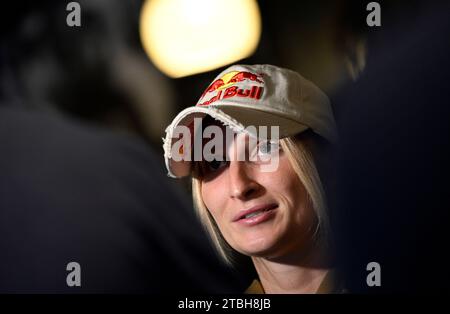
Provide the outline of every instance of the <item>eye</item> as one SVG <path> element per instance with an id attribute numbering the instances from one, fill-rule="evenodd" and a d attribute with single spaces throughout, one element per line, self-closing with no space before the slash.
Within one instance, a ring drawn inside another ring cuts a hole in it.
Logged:
<path id="1" fill-rule="evenodd" d="M 222 168 L 228 164 L 228 161 L 224 160 L 218 160 L 214 159 L 214 160 L 208 162 L 208 161 L 205 162 L 209 171 L 216 171 Z"/>
<path id="2" fill-rule="evenodd" d="M 278 152 L 279 150 L 279 142 L 277 141 L 262 141 L 258 143 L 257 152 L 258 156 L 268 156 Z"/>

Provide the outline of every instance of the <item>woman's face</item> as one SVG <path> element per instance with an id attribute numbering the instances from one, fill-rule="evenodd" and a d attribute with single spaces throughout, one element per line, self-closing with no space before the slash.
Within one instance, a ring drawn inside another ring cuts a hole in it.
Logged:
<path id="1" fill-rule="evenodd" d="M 276 145 L 272 150 L 279 151 L 278 156 L 279 160 L 277 169 L 272 172 L 261 171 L 262 162 L 256 161 L 239 161 L 235 160 L 219 162 L 208 162 L 204 161 L 202 165 L 203 171 L 201 190 L 203 201 L 215 220 L 224 238 L 232 248 L 246 255 L 273 258 L 280 257 L 299 250 L 306 245 L 311 233 L 311 229 L 315 228 L 315 214 L 304 187 L 291 165 L 285 153 Z M 239 134 L 226 150 L 229 156 L 234 156 L 237 149 L 242 149 L 248 141 L 248 135 Z"/>

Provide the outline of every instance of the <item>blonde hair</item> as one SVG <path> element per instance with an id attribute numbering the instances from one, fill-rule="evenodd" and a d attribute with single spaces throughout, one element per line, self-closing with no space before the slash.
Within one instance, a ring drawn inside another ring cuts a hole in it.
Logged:
<path id="1" fill-rule="evenodd" d="M 325 245 L 329 245 L 330 235 L 330 226 L 327 203 L 324 189 L 319 174 L 318 168 L 312 154 L 310 145 L 307 145 L 297 137 L 289 137 L 280 140 L 281 147 L 288 158 L 293 169 L 306 189 L 307 194 L 311 202 L 317 218 L 317 227 L 313 237 L 316 239 L 323 239 Z M 240 254 L 229 245 L 222 235 L 214 219 L 204 203 L 201 194 L 201 188 L 202 182 L 200 178 L 193 174 L 192 181 L 192 190 L 194 206 L 197 214 L 202 224 L 210 236 L 213 244 L 220 255 L 228 265 L 232 266 Z M 199 165 L 195 163 L 194 172 L 198 172 Z"/>

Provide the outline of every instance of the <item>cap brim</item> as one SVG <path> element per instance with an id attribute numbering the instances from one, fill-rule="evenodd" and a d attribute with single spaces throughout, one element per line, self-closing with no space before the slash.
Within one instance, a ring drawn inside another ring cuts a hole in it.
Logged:
<path id="1" fill-rule="evenodd" d="M 171 152 L 173 144 L 173 132 L 179 126 L 190 126 L 193 122 L 195 118 L 203 118 L 208 115 L 229 127 L 234 131 L 239 132 L 247 132 L 251 135 L 258 135 L 253 133 L 254 130 L 259 131 L 259 127 L 264 126 L 269 127 L 265 136 L 271 137 L 271 131 L 270 127 L 278 126 L 278 138 L 282 138 L 297 134 L 309 128 L 308 127 L 295 121 L 281 116 L 274 112 L 263 111 L 238 105 L 222 105 L 219 109 L 215 107 L 189 107 L 180 112 L 166 129 L 166 137 L 164 140 L 165 161 L 169 176 L 177 178 L 188 176 L 191 172 L 191 161 L 173 161 Z"/>

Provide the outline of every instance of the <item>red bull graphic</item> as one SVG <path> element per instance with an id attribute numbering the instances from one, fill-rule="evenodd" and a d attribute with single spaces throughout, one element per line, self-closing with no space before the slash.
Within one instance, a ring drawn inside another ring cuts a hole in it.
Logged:
<path id="1" fill-rule="evenodd" d="M 201 96 L 201 100 L 208 94 L 212 92 L 217 91 L 216 95 L 207 101 L 198 104 L 197 106 L 206 106 L 220 99 L 228 98 L 237 96 L 240 97 L 247 97 L 256 99 L 260 99 L 264 88 L 260 86 L 255 85 L 248 89 L 240 89 L 234 84 L 247 80 L 252 81 L 260 84 L 264 84 L 264 82 L 261 75 L 249 72 L 243 71 L 232 71 L 227 73 L 220 78 L 216 80 L 205 90 Z"/>
<path id="2" fill-rule="evenodd" d="M 246 80 L 254 81 L 259 83 L 263 83 L 263 81 L 258 78 L 260 77 L 259 75 L 248 72 L 238 72 L 231 78 L 230 82 L 234 83 Z"/>

